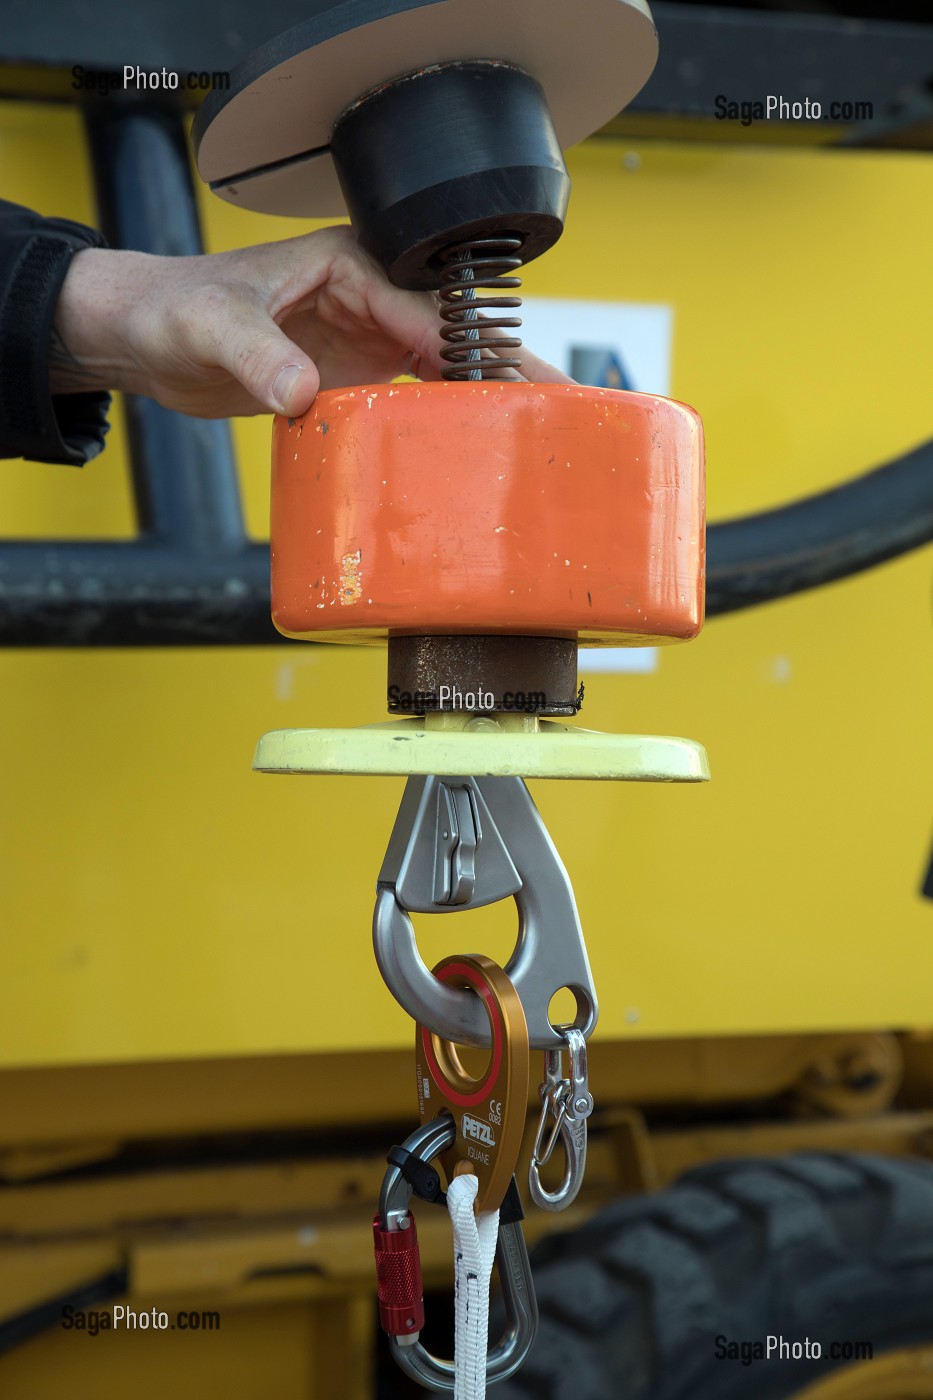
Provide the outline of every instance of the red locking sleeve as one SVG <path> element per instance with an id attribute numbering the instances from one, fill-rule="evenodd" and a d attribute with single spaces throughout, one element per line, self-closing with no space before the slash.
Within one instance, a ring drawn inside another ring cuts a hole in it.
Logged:
<path id="1" fill-rule="evenodd" d="M 375 1261 L 381 1325 L 389 1335 L 404 1336 L 419 1333 L 424 1324 L 424 1312 L 421 1264 L 414 1217 L 410 1213 L 408 1229 L 390 1231 L 383 1227 L 377 1214 L 373 1222 Z"/>

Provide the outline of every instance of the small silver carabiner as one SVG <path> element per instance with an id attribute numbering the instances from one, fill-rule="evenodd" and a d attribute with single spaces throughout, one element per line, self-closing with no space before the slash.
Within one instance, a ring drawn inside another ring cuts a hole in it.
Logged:
<path id="1" fill-rule="evenodd" d="M 562 1050 L 545 1050 L 544 1080 L 540 1087 L 542 1110 L 529 1169 L 529 1191 L 532 1199 L 540 1208 L 551 1211 L 563 1210 L 577 1197 L 584 1176 L 587 1150 L 587 1120 L 593 1108 L 593 1100 L 588 1087 L 585 1037 L 576 1027 L 562 1027 L 561 1032 L 569 1053 L 569 1078 L 564 1078 L 562 1072 Z M 565 1159 L 563 1179 L 556 1192 L 547 1192 L 540 1180 L 540 1170 L 553 1155 L 558 1139 L 563 1143 Z"/>
<path id="2" fill-rule="evenodd" d="M 521 1208 L 513 1177 L 511 1189 L 501 1207 L 496 1257 L 507 1324 L 501 1338 L 487 1354 L 486 1377 L 489 1385 L 513 1375 L 525 1359 L 538 1331 L 538 1312 L 531 1270 L 521 1226 Z M 377 1258 L 388 1242 L 385 1237 L 397 1231 L 414 1234 L 409 1207 L 416 1181 L 425 1181 L 424 1169 L 434 1158 L 453 1146 L 457 1129 L 453 1118 L 446 1112 L 416 1129 L 407 1139 L 402 1149 L 393 1149 L 390 1166 L 384 1178 L 376 1220 Z M 390 1348 L 397 1364 L 413 1379 L 435 1391 L 454 1391 L 455 1363 L 432 1355 L 418 1339 L 417 1328 L 423 1319 L 423 1308 L 407 1306 L 412 1300 L 412 1281 L 420 1295 L 420 1259 L 417 1268 L 394 1266 L 386 1275 L 402 1285 L 406 1306 L 398 1307 L 390 1289 L 379 1295 L 384 1328 L 391 1320 Z M 426 1199 L 443 1200 L 435 1173 L 430 1173 L 432 1192 Z M 414 1167 L 407 1161 L 414 1157 Z"/>

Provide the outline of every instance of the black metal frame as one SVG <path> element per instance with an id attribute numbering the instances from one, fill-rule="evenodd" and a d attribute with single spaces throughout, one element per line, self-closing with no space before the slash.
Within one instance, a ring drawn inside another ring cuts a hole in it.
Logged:
<path id="1" fill-rule="evenodd" d="M 139 536 L 131 541 L 0 541 L 0 644 L 12 646 L 233 645 L 270 643 L 279 639 L 269 617 L 269 546 L 249 541 L 244 526 L 229 422 L 196 420 L 164 408 L 150 399 L 129 395 L 126 400 L 128 442 Z M 178 112 L 110 99 L 85 108 L 102 232 L 113 246 L 166 255 L 188 255 L 203 252 L 183 121 Z"/>
<path id="2" fill-rule="evenodd" d="M 244 527 L 229 424 L 190 419 L 131 395 L 126 400 L 130 460 L 139 534 L 133 541 L 0 541 L 0 646 L 264 645 L 280 640 L 269 619 L 269 546 L 248 540 Z M 269 0 L 262 8 L 232 0 L 205 0 L 193 11 L 179 0 L 127 7 L 124 0 L 96 0 L 96 23 L 88 25 L 85 7 L 63 0 L 37 8 L 31 0 L 11 0 L 0 42 L 0 93 L 84 102 L 102 230 L 112 245 L 172 256 L 203 251 L 181 106 L 192 97 L 181 91 L 171 107 L 73 91 L 69 70 L 74 62 L 103 71 L 127 61 L 181 71 L 233 68 L 255 46 L 335 0 Z M 731 99 L 757 98 L 773 84 L 785 84 L 795 98 L 872 100 L 884 119 L 869 131 L 849 130 L 845 142 L 898 138 L 893 128 L 925 111 L 933 62 L 933 27 L 804 15 L 779 15 L 657 0 L 653 8 L 662 40 L 659 68 L 631 108 L 635 114 L 709 118 L 716 90 L 725 87 Z M 707 613 L 711 616 L 779 598 L 854 573 L 933 540 L 933 442 L 841 488 L 764 515 L 709 527 Z"/>
<path id="3" fill-rule="evenodd" d="M 245 533 L 229 423 L 188 418 L 144 398 L 126 397 L 133 488 L 140 534 L 134 541 L 0 541 L 0 645 L 24 647 L 265 645 L 281 640 L 269 617 L 269 546 L 250 541 Z M 933 540 L 933 442 L 840 488 L 762 515 L 710 527 L 707 611 L 710 617 L 802 591 L 875 565 Z M 202 247 L 183 120 L 177 111 L 113 100 L 88 108 L 87 124 L 102 228 L 112 245 L 170 256 L 199 253 Z"/>
<path id="4" fill-rule="evenodd" d="M 763 101 L 768 94 L 783 95 L 787 100 L 819 102 L 827 114 L 833 102 L 871 102 L 872 122 L 840 122 L 842 144 L 899 144 L 907 131 L 933 119 L 929 85 L 933 70 L 933 28 L 929 24 L 847 19 L 822 14 L 770 13 L 749 9 L 726 9 L 715 5 L 664 3 L 652 3 L 661 42 L 661 57 L 652 77 L 627 110 L 635 114 L 675 116 L 708 120 L 716 118 L 716 97 L 721 93 L 730 101 Z M 787 141 L 812 134 L 812 122 L 768 122 L 769 136 L 780 125 Z M 721 132 L 732 126 L 734 135 L 754 138 L 763 128 L 735 129 L 738 124 L 715 122 Z"/>
<path id="5" fill-rule="evenodd" d="M 828 13 L 814 0 L 801 0 L 789 14 L 780 0 L 745 0 L 740 7 L 652 0 L 652 10 L 661 40 L 661 57 L 653 76 L 629 109 L 637 114 L 712 118 L 716 93 L 738 100 L 758 100 L 771 91 L 828 103 L 834 99 L 872 101 L 875 119 L 864 138 L 891 141 L 896 127 L 931 121 L 929 80 L 933 71 L 933 25 L 903 21 L 903 4 L 876 5 L 885 18 L 851 18 Z M 71 68 L 120 71 L 128 61 L 147 69 L 186 72 L 230 71 L 261 44 L 336 4 L 339 0 L 266 0 L 261 6 L 242 0 L 166 0 L 91 0 L 94 21 L 88 23 L 88 5 L 71 0 L 4 0 L 4 23 L 0 41 L 0 57 L 16 67 L 0 68 L 0 93 L 76 101 Z M 384 0 L 354 0 L 356 14 L 381 13 Z M 178 100 L 197 107 L 205 93 L 179 89 Z M 857 0 L 856 12 L 866 10 L 866 0 Z"/>

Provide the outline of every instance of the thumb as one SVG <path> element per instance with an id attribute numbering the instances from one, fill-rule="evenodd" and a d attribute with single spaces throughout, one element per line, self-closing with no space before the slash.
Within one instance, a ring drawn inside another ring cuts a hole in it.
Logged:
<path id="1" fill-rule="evenodd" d="M 320 378 L 317 368 L 309 356 L 287 337 L 261 305 L 240 302 L 217 328 L 214 351 L 217 362 L 225 369 L 260 403 L 272 412 L 298 416 L 310 407 L 320 387 Z"/>

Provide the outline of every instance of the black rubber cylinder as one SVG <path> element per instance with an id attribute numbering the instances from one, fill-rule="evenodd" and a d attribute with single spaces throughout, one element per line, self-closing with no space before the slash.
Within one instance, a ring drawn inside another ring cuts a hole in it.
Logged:
<path id="1" fill-rule="evenodd" d="M 521 239 L 521 262 L 529 261 L 553 245 L 561 235 L 571 186 L 542 88 L 532 77 L 512 65 L 491 61 L 445 64 L 413 73 L 361 97 L 338 119 L 330 146 L 351 219 L 361 245 L 380 263 L 393 283 L 410 289 L 439 287 L 443 250 L 476 235 L 508 234 Z"/>

